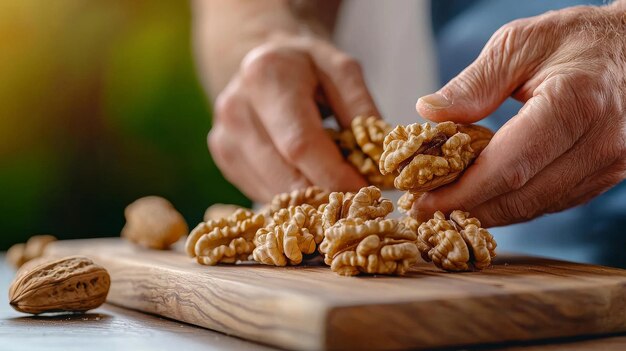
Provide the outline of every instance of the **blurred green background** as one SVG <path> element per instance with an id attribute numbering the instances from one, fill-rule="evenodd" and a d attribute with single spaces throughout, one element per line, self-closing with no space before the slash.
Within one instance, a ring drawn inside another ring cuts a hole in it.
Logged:
<path id="1" fill-rule="evenodd" d="M 249 205 L 248 200 L 223 179 L 207 152 L 206 135 L 210 127 L 210 107 L 197 79 L 191 51 L 191 15 L 188 2 L 169 0 L 165 1 L 57 0 L 53 1 L 15 0 L 0 0 L 0 194 L 1 250 L 34 234 L 47 233 L 62 238 L 118 235 L 124 223 L 123 208 L 138 197 L 154 194 L 166 197 L 182 212 L 192 227 L 201 220 L 205 208 L 212 203 L 221 202 Z"/>

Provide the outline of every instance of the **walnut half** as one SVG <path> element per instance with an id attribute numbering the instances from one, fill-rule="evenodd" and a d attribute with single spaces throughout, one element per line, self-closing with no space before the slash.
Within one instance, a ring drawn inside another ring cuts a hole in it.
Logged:
<path id="1" fill-rule="evenodd" d="M 416 262 L 419 254 L 415 244 L 416 234 L 396 219 L 389 219 L 379 218 L 368 220 L 364 220 L 360 218 L 346 218 L 339 221 L 325 232 L 325 237 L 320 246 L 320 251 L 325 255 L 324 262 L 329 265 L 333 271 L 341 275 L 352 276 L 360 273 L 377 274 L 404 274 L 411 265 Z"/>
<path id="2" fill-rule="evenodd" d="M 220 262 L 225 263 L 235 263 L 241 260 L 246 260 L 255 247 L 253 240 L 256 231 L 264 225 L 265 221 L 264 216 L 245 209 L 237 209 L 230 217 L 202 222 L 192 230 L 187 239 L 186 244 L 186 251 L 190 257 L 195 257 L 199 263 L 207 265 L 215 265 Z"/>
<path id="3" fill-rule="evenodd" d="M 393 211 L 393 205 L 390 200 L 383 198 L 380 190 L 375 186 L 361 188 L 356 194 L 348 193 L 334 192 L 330 194 L 328 204 L 321 206 L 320 209 L 323 213 L 322 217 L 324 229 L 327 229 L 343 218 L 360 218 L 365 220 L 384 217 Z"/>
<path id="4" fill-rule="evenodd" d="M 482 228 L 479 219 L 468 217 L 469 213 L 457 210 L 452 212 L 448 220 L 439 210 L 435 213 L 433 218 L 421 224 L 418 230 L 417 246 L 423 258 L 427 261 L 431 261 L 438 267 L 450 271 L 469 271 L 471 265 L 477 269 L 484 269 L 490 265 L 492 259 L 496 256 L 495 251 L 497 245 L 493 237 L 487 230 Z"/>
<path id="5" fill-rule="evenodd" d="M 286 209 L 282 209 L 274 214 L 272 223 L 263 228 L 260 228 L 256 233 L 254 239 L 255 248 L 252 256 L 254 260 L 265 264 L 279 266 L 292 265 L 296 265 L 301 263 L 303 259 L 303 254 L 311 254 L 315 252 L 318 244 L 323 240 L 323 232 L 321 220 L 321 216 L 317 209 L 307 204 L 297 206 L 293 206 Z"/>
<path id="6" fill-rule="evenodd" d="M 429 191 L 452 182 L 456 180 L 478 154 L 471 146 L 475 144 L 482 151 L 490 139 L 485 132 L 486 128 L 463 126 L 450 122 L 445 122 L 432 126 L 428 123 L 403 126 L 398 126 L 385 137 L 384 150 L 380 158 L 379 167 L 382 174 L 395 174 L 394 186 L 398 189 L 410 191 L 414 193 Z M 472 137 L 460 130 L 469 131 L 476 139 L 472 141 Z"/>

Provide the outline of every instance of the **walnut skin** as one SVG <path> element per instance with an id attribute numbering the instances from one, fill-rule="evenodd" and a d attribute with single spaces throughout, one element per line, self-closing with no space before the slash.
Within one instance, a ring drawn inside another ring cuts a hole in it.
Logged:
<path id="1" fill-rule="evenodd" d="M 15 268 L 20 268 L 25 263 L 42 256 L 46 247 L 52 242 L 58 240 L 53 235 L 35 235 L 30 237 L 25 244 L 20 243 L 13 245 L 7 252 L 6 259 L 9 264 Z"/>
<path id="2" fill-rule="evenodd" d="M 394 175 L 382 175 L 378 167 L 378 162 L 383 150 L 383 143 L 385 135 L 392 129 L 390 125 L 383 120 L 372 116 L 368 117 L 358 116 L 352 120 L 351 129 L 336 131 L 331 129 L 327 129 L 328 133 L 338 146 L 344 158 L 356 168 L 367 180 L 371 184 L 385 189 L 393 187 Z"/>
<path id="3" fill-rule="evenodd" d="M 335 192 L 330 194 L 328 204 L 320 208 L 323 213 L 322 218 L 324 229 L 328 229 L 338 221 L 343 218 L 360 218 L 365 220 L 384 217 L 393 211 L 393 205 L 390 200 L 383 198 L 380 189 L 374 186 L 361 188 L 357 194 Z"/>
<path id="4" fill-rule="evenodd" d="M 121 232 L 121 236 L 141 246 L 148 248 L 162 250 L 167 249 L 182 237 L 188 233 L 188 227 L 184 218 L 174 207 L 169 201 L 161 197 L 155 196 L 148 196 L 139 199 L 127 206 L 124 212 L 126 220 L 126 223 Z"/>
<path id="5" fill-rule="evenodd" d="M 200 223 L 189 235 L 186 242 L 186 251 L 190 257 L 196 257 L 198 263 L 206 265 L 215 265 L 219 263 L 236 263 L 237 261 L 246 260 L 255 248 L 253 241 L 256 231 L 264 225 L 265 221 L 264 216 L 245 209 L 238 209 L 229 217 Z"/>
<path id="6" fill-rule="evenodd" d="M 19 271 L 9 290 L 9 300 L 12 307 L 18 311 L 27 313 L 36 314 L 51 312 L 83 312 L 96 308 L 104 303 L 110 287 L 110 277 L 106 270 L 86 257 L 74 256 L 50 262 L 45 262 L 31 268 Z"/>
<path id="7" fill-rule="evenodd" d="M 273 215 L 273 222 L 257 231 L 254 238 L 254 243 L 256 247 L 253 252 L 253 259 L 264 264 L 277 266 L 294 265 L 300 264 L 303 259 L 303 254 L 311 254 L 315 252 L 317 245 L 323 240 L 323 231 L 320 213 L 313 207 L 307 204 L 297 206 L 293 206 L 286 209 L 282 209 Z"/>
<path id="8" fill-rule="evenodd" d="M 304 204 L 310 205 L 316 208 L 323 204 L 328 202 L 329 192 L 316 186 L 311 186 L 309 187 L 292 191 L 293 192 L 279 194 L 274 197 L 269 204 L 268 211 L 268 216 L 271 216 L 282 209 L 286 209 L 292 206 L 296 206 Z"/>
<path id="9" fill-rule="evenodd" d="M 461 132 L 456 124 L 452 122 L 442 122 L 433 127 L 429 123 L 398 126 L 385 137 L 384 150 L 379 163 L 379 167 L 382 174 L 395 174 L 394 186 L 401 190 L 406 190 L 416 193 L 429 191 L 454 181 L 471 162 L 477 155 L 471 147 L 471 139 L 469 135 Z M 484 142 L 478 129 L 471 129 L 473 134 L 481 136 L 480 143 Z"/>
<path id="10" fill-rule="evenodd" d="M 360 218 L 346 218 L 339 221 L 325 232 L 325 237 L 320 246 L 320 251 L 325 255 L 324 262 L 329 265 L 333 271 L 341 275 L 350 276 L 361 273 L 376 274 L 404 274 L 409 267 L 417 261 L 419 253 L 415 244 L 416 236 L 415 232 L 405 227 L 402 223 L 395 219 L 378 218 L 370 220 L 364 220 Z"/>
<path id="11" fill-rule="evenodd" d="M 434 214 L 434 218 L 420 225 L 418 231 L 417 246 L 424 260 L 433 262 L 438 267 L 450 271 L 470 271 L 470 265 L 479 270 L 488 267 L 495 256 L 496 243 L 492 235 L 485 229 L 481 228 L 478 219 L 469 217 L 469 213 L 457 210 L 452 212 L 448 221 L 439 210 Z"/>

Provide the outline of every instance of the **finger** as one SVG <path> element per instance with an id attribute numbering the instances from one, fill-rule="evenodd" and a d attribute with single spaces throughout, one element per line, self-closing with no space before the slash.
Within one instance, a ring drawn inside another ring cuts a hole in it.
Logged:
<path id="1" fill-rule="evenodd" d="M 598 133 L 592 132 L 584 135 L 572 148 L 540 172 L 521 188 L 494 198 L 474 208 L 469 209 L 472 215 L 480 219 L 484 226 L 494 226 L 510 224 L 531 219 L 547 212 L 548 208 L 561 200 L 580 195 L 573 190 L 580 182 L 596 171 L 604 169 L 615 162 L 616 156 L 608 156 L 603 148 L 604 143 L 598 141 Z"/>
<path id="2" fill-rule="evenodd" d="M 380 117 L 380 113 L 377 108 L 373 99 L 367 87 L 360 64 L 353 58 L 345 54 L 338 51 L 330 45 L 324 43 L 311 50 L 311 54 L 315 66 L 318 71 L 319 79 L 327 100 L 333 110 L 340 125 L 344 128 L 349 128 L 353 118 L 360 115 L 365 116 L 375 116 Z"/>
<path id="3" fill-rule="evenodd" d="M 216 112 L 220 126 L 224 127 L 225 133 L 220 142 L 225 143 L 237 156 L 236 161 L 228 164 L 224 168 L 234 168 L 239 174 L 234 176 L 238 181 L 237 185 L 249 188 L 254 188 L 255 200 L 270 201 L 274 194 L 305 187 L 310 185 L 307 179 L 294 167 L 285 161 L 275 147 L 247 102 L 240 94 L 234 93 L 229 89 L 223 97 L 219 99 L 216 105 Z M 216 144 L 213 148 L 220 149 Z"/>
<path id="4" fill-rule="evenodd" d="M 424 194 L 415 205 L 415 209 L 429 214 L 435 210 L 448 211 L 461 208 L 469 209 L 505 193 L 520 189 L 539 172 L 572 147 L 589 127 L 590 118 L 581 118 L 582 110 L 573 102 L 579 97 L 571 94 L 573 87 L 561 82 L 555 78 L 545 83 L 536 90 L 536 95 L 528 101 L 515 117 L 510 120 L 496 133 L 491 141 L 476 160 L 465 172 L 458 181 L 443 188 Z"/>
<path id="5" fill-rule="evenodd" d="M 225 178 L 231 183 L 235 185 L 242 193 L 252 200 L 258 202 L 266 201 L 268 195 L 263 187 L 256 186 L 250 181 L 250 177 L 255 178 L 260 176 L 253 171 L 245 169 L 244 163 L 240 162 L 243 153 L 239 152 L 240 145 L 235 142 L 235 136 L 231 134 L 229 136 L 222 127 L 218 125 L 212 128 L 208 135 L 207 139 L 210 151 L 213 159 Z"/>
<path id="6" fill-rule="evenodd" d="M 286 161 L 297 168 L 311 183 L 332 190 L 355 190 L 367 184 L 361 175 L 343 159 L 338 149 L 323 128 L 321 119 L 314 101 L 314 89 L 317 84 L 311 62 L 300 55 L 287 59 L 283 56 L 270 55 L 259 61 L 248 63 L 258 67 L 248 67 L 248 74 L 246 78 L 247 91 L 254 110 L 277 149 Z"/>
<path id="7" fill-rule="evenodd" d="M 551 213 L 560 211 L 583 204 L 598 196 L 617 184 L 626 179 L 626 160 L 619 160 L 606 168 L 595 172 L 587 177 L 574 187 L 568 195 L 556 203 L 549 206 L 546 212 Z"/>
<path id="8" fill-rule="evenodd" d="M 549 49 L 549 45 L 544 45 L 541 50 L 537 48 L 539 44 L 527 39 L 532 32 L 529 28 L 528 20 L 518 20 L 504 26 L 494 34 L 475 61 L 436 93 L 425 96 L 419 98 L 416 104 L 416 111 L 422 116 L 433 121 L 440 122 L 449 120 L 461 123 L 472 123 L 482 119 L 491 113 L 507 98 L 513 94 L 532 73 L 538 65 L 539 60 Z"/>

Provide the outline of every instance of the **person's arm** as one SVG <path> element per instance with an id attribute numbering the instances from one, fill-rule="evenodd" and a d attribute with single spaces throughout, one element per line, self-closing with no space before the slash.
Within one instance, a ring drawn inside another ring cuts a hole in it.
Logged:
<path id="1" fill-rule="evenodd" d="M 329 106 L 341 126 L 348 127 L 352 119 L 359 115 L 379 115 L 367 88 L 358 62 L 333 46 L 328 39 L 339 3 L 335 1 L 302 0 L 297 1 L 263 0 L 199 0 L 195 3 L 195 44 L 198 62 L 205 87 L 215 99 L 212 129 L 208 137 L 209 148 L 214 159 L 227 179 L 253 200 L 265 202 L 275 194 L 315 184 L 330 190 L 355 190 L 367 184 L 352 166 L 347 163 L 323 128 L 318 104 L 322 103 Z"/>
<path id="2" fill-rule="evenodd" d="M 475 162 L 457 182 L 423 196 L 413 205 L 414 216 L 424 217 L 436 210 L 449 211 L 462 207 L 481 220 L 485 226 L 506 225 L 579 205 L 606 191 L 626 178 L 626 1 L 622 0 L 603 7 L 581 6 L 550 12 L 540 16 L 513 21 L 496 32 L 475 61 L 436 93 L 419 98 L 416 108 L 422 116 L 437 122 L 449 120 L 471 124 L 488 116 L 509 96 L 523 102 L 523 108 L 499 130 Z"/>

